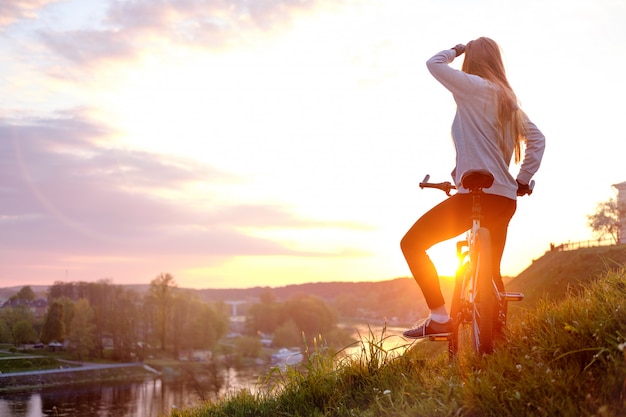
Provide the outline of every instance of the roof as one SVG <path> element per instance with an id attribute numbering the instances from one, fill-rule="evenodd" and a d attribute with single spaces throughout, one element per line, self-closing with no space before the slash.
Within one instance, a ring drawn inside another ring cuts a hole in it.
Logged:
<path id="1" fill-rule="evenodd" d="M 37 299 L 33 301 L 24 300 L 22 299 L 13 298 L 8 300 L 3 304 L 0 304 L 0 308 L 9 307 L 25 306 L 30 307 L 35 307 L 44 308 L 48 306 L 48 302 L 44 299 Z"/>

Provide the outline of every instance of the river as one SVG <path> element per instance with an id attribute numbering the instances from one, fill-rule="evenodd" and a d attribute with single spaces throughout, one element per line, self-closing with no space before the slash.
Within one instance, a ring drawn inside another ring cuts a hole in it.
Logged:
<path id="1" fill-rule="evenodd" d="M 66 386 L 21 392 L 0 394 L 0 417 L 41 417 L 45 416 L 88 417 L 94 416 L 103 417 L 152 417 L 169 415 L 173 408 L 193 407 L 203 402 L 193 384 L 184 383 L 179 380 L 157 377 L 140 382 L 125 383 L 115 382 L 87 385 Z M 254 392 L 257 379 L 266 370 L 258 369 L 249 369 L 237 371 L 231 368 L 224 375 L 224 386 L 216 396 L 221 396 L 229 391 L 246 387 Z"/>
<path id="2" fill-rule="evenodd" d="M 146 417 L 169 416 L 173 408 L 192 407 L 204 402 L 193 385 L 167 378 L 158 377 L 141 382 L 125 383 L 108 383 L 89 385 L 68 386 L 15 393 L 0 394 L 0 417 L 42 417 L 46 416 L 71 417 Z M 267 367 L 239 370 L 229 369 L 223 374 L 224 383 L 220 391 L 216 396 L 222 396 L 228 392 L 245 388 L 255 392 L 258 378 L 268 372 Z M 370 330 L 374 337 L 380 340 L 381 329 L 371 329 L 365 326 L 357 328 L 359 334 L 365 340 L 371 339 Z M 392 348 L 398 344 L 407 343 L 396 337 L 389 337 L 386 341 L 387 348 Z M 387 329 L 386 335 L 391 336 L 399 334 L 399 329 Z M 353 352 L 358 354 L 361 349 L 357 346 Z"/>

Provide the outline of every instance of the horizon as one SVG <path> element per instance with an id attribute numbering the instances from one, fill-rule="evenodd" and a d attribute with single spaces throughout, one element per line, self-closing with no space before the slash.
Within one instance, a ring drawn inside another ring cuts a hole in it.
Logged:
<path id="1" fill-rule="evenodd" d="M 487 35 L 501 46 L 509 80 L 529 117 L 546 135 L 547 148 L 532 197 L 519 198 L 502 261 L 502 275 L 517 276 L 554 244 L 593 239 L 585 219 L 599 204 L 615 195 L 612 185 L 626 181 L 622 161 L 626 145 L 614 138 L 621 130 L 619 101 L 626 93 L 621 70 L 626 64 L 626 3 L 589 0 L 572 3 L 535 0 L 514 4 L 497 4 L 483 0 L 471 4 L 401 1 L 390 4 L 379 0 L 248 3 L 190 0 L 183 4 L 105 0 L 94 6 L 71 0 L 44 0 L 4 5 L 0 19 L 0 94 L 0 200 L 0 285 L 14 287 L 24 283 L 97 281 L 110 278 L 115 285 L 150 281 L 161 273 L 171 273 L 180 287 L 199 289 L 275 287 L 315 282 L 374 282 L 410 276 L 398 243 L 417 218 L 446 196 L 434 190 L 419 190 L 418 183 L 428 173 L 433 181 L 448 181 L 455 158 L 449 132 L 455 109 L 452 97 L 428 72 L 424 62 L 438 51 Z M 454 239 L 429 250 L 441 276 L 453 275 L 456 264 Z"/>
<path id="2" fill-rule="evenodd" d="M 270 285 L 261 285 L 261 284 L 244 287 L 183 287 L 174 282 L 176 288 L 186 290 L 202 291 L 207 290 L 222 290 L 226 291 L 231 290 L 246 290 L 260 288 L 264 288 L 277 289 L 292 286 L 297 286 L 323 284 L 345 284 L 378 283 L 387 282 L 404 279 L 414 280 L 409 276 L 400 276 L 396 277 L 377 280 L 347 281 L 321 281 L 299 282 L 278 285 L 274 286 Z M 43 288 L 47 289 L 55 284 L 54 282 L 50 284 L 23 284 L 7 286 L 0 286 L 0 291 L 5 290 L 13 290 L 18 291 L 24 287 L 31 287 L 32 289 Z M 105 280 L 111 285 L 128 287 L 139 286 L 148 287 L 152 284 L 150 282 L 142 283 L 117 283 L 112 280 Z M 61 283 L 77 283 L 81 282 L 92 283 L 96 283 L 102 280 L 96 280 L 92 281 L 57 281 Z M 454 276 L 439 275 L 442 280 L 449 280 L 454 279 Z M 518 276 L 503 276 L 504 281 L 515 279 Z"/>
<path id="3" fill-rule="evenodd" d="M 374 283 L 387 282 L 402 279 L 412 279 L 411 277 L 405 276 L 403 277 L 399 277 L 380 280 L 364 281 L 329 281 L 303 282 L 293 283 L 276 286 L 271 286 L 257 285 L 246 287 L 228 287 L 218 288 L 210 287 L 200 288 L 175 286 L 179 289 L 200 291 L 207 290 L 244 290 L 260 288 L 267 288 L 274 289 L 283 288 L 291 286 L 311 285 L 320 284 L 345 284 Z M 19 291 L 22 287 L 41 288 L 48 288 L 54 285 L 54 283 L 50 284 L 25 284 L 10 286 L 4 286 L 0 287 L 0 290 L 14 290 Z M 126 286 L 130 287 L 135 286 L 142 286 L 149 287 L 151 282 L 145 283 L 124 283 L 120 284 L 113 282 L 108 282 L 112 285 Z M 82 282 L 92 283 L 96 281 L 59 281 L 63 283 Z M 451 277 L 446 277 L 442 276 L 442 278 L 449 278 Z M 512 278 L 510 277 L 502 277 L 505 278 Z"/>

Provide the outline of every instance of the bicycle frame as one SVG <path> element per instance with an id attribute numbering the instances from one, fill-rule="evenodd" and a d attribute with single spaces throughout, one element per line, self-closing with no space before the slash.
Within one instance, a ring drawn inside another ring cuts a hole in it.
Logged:
<path id="1" fill-rule="evenodd" d="M 466 240 L 457 243 L 457 255 L 459 259 L 459 269 L 456 277 L 455 290 L 451 308 L 451 315 L 453 322 L 453 332 L 448 338 L 450 355 L 454 356 L 458 352 L 459 334 L 459 329 L 464 326 L 470 326 L 471 341 L 473 349 L 480 354 L 491 353 L 493 349 L 493 342 L 495 334 L 496 322 L 500 317 L 498 306 L 500 302 L 499 292 L 493 277 L 491 262 L 491 241 L 489 231 L 480 224 L 481 209 L 480 204 L 480 199 L 483 194 L 481 189 L 471 190 L 472 200 L 472 226 L 468 232 Z M 463 247 L 467 247 L 467 251 L 463 252 Z"/>
<path id="2" fill-rule="evenodd" d="M 489 230 L 481 226 L 481 196 L 484 195 L 483 188 L 489 188 L 494 177 L 486 171 L 475 171 L 464 174 L 462 182 L 472 196 L 472 225 L 466 235 L 466 240 L 457 242 L 456 250 L 459 263 L 451 308 L 451 315 L 453 323 L 453 332 L 447 337 L 430 337 L 431 341 L 447 341 L 450 358 L 454 357 L 459 350 L 460 328 L 469 326 L 470 330 L 472 349 L 479 354 L 487 354 L 493 352 L 494 340 L 500 336 L 505 324 L 506 316 L 506 302 L 511 301 L 519 301 L 523 299 L 523 294 L 500 291 L 492 273 L 491 254 L 491 240 Z M 449 182 L 437 183 L 430 183 L 428 174 L 420 184 L 420 188 L 436 188 L 444 191 L 449 196 L 456 187 Z"/>

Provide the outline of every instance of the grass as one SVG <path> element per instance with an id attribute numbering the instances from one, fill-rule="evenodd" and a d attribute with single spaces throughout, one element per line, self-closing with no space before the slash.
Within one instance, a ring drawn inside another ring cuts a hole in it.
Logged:
<path id="1" fill-rule="evenodd" d="M 56 358 L 42 356 L 44 357 L 32 357 L 0 359 L 0 372 L 5 373 L 9 373 L 30 371 L 54 369 L 61 367 L 76 366 L 74 365 L 58 361 Z"/>
<path id="2" fill-rule="evenodd" d="M 512 291 L 519 291 L 524 293 L 526 297 L 524 302 L 519 305 L 528 308 L 534 307 L 539 300 L 547 298 L 554 300 L 560 300 L 566 293 L 565 288 L 571 291 L 576 291 L 587 283 L 612 271 L 619 271 L 626 263 L 626 244 L 596 247 L 563 252 L 555 251 L 548 252 L 507 284 L 507 290 Z"/>
<path id="3" fill-rule="evenodd" d="M 586 416 L 613 417 L 626 416 L 626 270 L 622 269 L 585 284 L 581 291 L 572 292 L 562 300 L 541 300 L 534 309 L 518 315 L 508 323 L 508 341 L 496 347 L 492 355 L 480 358 L 465 350 L 453 361 L 448 360 L 444 345 L 435 343 L 418 343 L 400 348 L 385 349 L 386 336 L 370 334 L 361 342 L 360 355 L 353 356 L 325 353 L 315 345 L 308 362 L 301 367 L 275 372 L 269 375 L 265 387 L 256 393 L 245 390 L 233 393 L 217 403 L 210 403 L 198 408 L 172 411 L 171 417 L 356 416 Z"/>

